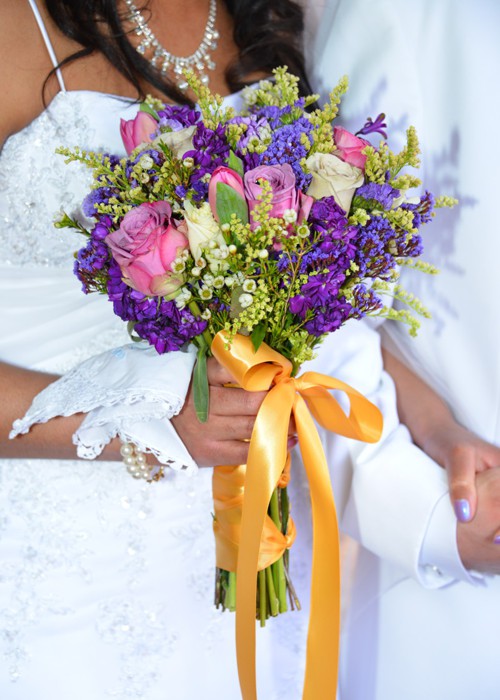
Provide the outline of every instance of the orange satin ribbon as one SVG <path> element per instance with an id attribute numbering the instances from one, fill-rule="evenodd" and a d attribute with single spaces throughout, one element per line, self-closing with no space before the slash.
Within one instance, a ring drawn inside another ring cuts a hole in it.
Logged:
<path id="1" fill-rule="evenodd" d="M 257 416 L 250 443 L 248 460 L 241 488 L 243 498 L 236 572 L 236 644 L 239 677 L 243 700 L 257 700 L 255 661 L 255 635 L 256 573 L 259 567 L 259 549 L 270 499 L 284 469 L 287 456 L 287 436 L 290 417 L 294 415 L 303 461 L 310 488 L 313 528 L 311 600 L 303 700 L 316 700 L 335 696 L 337 684 L 340 620 L 340 572 L 338 526 L 335 506 L 328 468 L 321 442 L 311 415 L 325 428 L 338 434 L 366 442 L 377 442 L 382 432 L 382 417 L 378 409 L 357 391 L 339 380 L 314 372 L 307 372 L 296 378 L 291 378 L 292 363 L 263 343 L 256 353 L 248 337 L 237 335 L 228 347 L 227 337 L 222 330 L 213 340 L 212 353 L 243 388 L 249 391 L 268 391 Z M 350 399 L 350 412 L 348 417 L 328 390 L 342 390 Z M 218 559 L 217 566 L 227 568 Z M 224 548 L 217 545 L 217 553 Z"/>
<path id="2" fill-rule="evenodd" d="M 216 562 L 218 567 L 226 571 L 236 572 L 238 558 L 245 484 L 246 464 L 236 466 L 219 466 L 214 469 L 212 482 L 215 517 L 213 523 L 216 546 Z M 292 546 L 296 536 L 295 524 L 290 516 L 288 520 L 286 536 L 281 532 L 269 515 L 266 515 L 260 541 L 257 571 L 263 570 L 278 560 L 288 548 Z"/>

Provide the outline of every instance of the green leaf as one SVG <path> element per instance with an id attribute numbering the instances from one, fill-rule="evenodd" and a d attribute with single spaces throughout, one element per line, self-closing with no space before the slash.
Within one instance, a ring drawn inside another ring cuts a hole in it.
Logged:
<path id="1" fill-rule="evenodd" d="M 157 121 L 159 121 L 159 118 L 157 112 L 149 105 L 145 102 L 142 102 L 139 108 L 139 111 L 145 112 L 149 114 L 151 116 Z"/>
<path id="2" fill-rule="evenodd" d="M 260 323 L 255 326 L 251 334 L 251 339 L 255 353 L 257 351 L 264 340 L 267 330 L 267 323 Z"/>
<path id="3" fill-rule="evenodd" d="M 127 330 L 129 334 L 132 341 L 135 342 L 140 342 L 143 340 L 138 335 L 134 333 L 134 331 L 136 323 L 135 321 L 129 321 L 127 324 Z"/>
<path id="4" fill-rule="evenodd" d="M 227 163 L 228 167 L 235 171 L 243 178 L 244 174 L 243 162 L 240 158 L 236 156 L 234 152 L 231 149 Z"/>
<path id="5" fill-rule="evenodd" d="M 193 375 L 193 394 L 195 410 L 198 420 L 202 423 L 206 422 L 208 418 L 209 404 L 209 389 L 207 371 L 207 356 L 208 348 L 204 346 L 199 348 Z"/>
<path id="6" fill-rule="evenodd" d="M 225 183 L 218 182 L 216 188 L 216 209 L 220 224 L 230 223 L 232 214 L 235 214 L 237 218 L 245 224 L 249 222 L 248 210 L 248 206 L 244 198 L 230 186 Z"/>

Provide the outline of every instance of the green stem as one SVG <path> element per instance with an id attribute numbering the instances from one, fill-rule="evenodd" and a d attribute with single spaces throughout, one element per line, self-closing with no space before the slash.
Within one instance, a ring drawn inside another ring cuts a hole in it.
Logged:
<path id="1" fill-rule="evenodd" d="M 264 627 L 266 622 L 267 616 L 267 602 L 266 581 L 266 577 L 265 570 L 263 570 L 258 572 L 259 596 L 259 608 L 260 626 Z"/>
<path id="2" fill-rule="evenodd" d="M 201 310 L 196 301 L 192 300 L 188 305 L 188 307 L 195 317 L 201 317 Z M 211 349 L 212 339 L 207 329 L 205 329 L 201 335 L 203 338 L 209 350 Z"/>
<path id="3" fill-rule="evenodd" d="M 236 572 L 229 572 L 228 577 L 228 586 L 226 591 L 225 602 L 225 608 L 230 610 L 230 611 L 234 612 L 236 608 Z"/>
<path id="4" fill-rule="evenodd" d="M 279 613 L 279 601 L 277 597 L 273 579 L 272 567 L 268 567 L 264 570 L 265 574 L 265 578 L 267 586 L 268 598 L 270 610 L 272 616 L 277 616 Z"/>

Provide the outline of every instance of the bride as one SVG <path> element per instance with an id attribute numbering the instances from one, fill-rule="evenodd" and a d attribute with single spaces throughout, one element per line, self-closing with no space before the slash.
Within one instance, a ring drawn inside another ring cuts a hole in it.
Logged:
<path id="1" fill-rule="evenodd" d="M 214 560 L 211 521 L 211 469 L 202 469 L 192 478 L 173 468 L 155 485 L 132 479 L 121 459 L 119 438 L 108 439 L 128 421 L 131 430 L 152 429 L 151 414 L 164 429 L 166 446 L 173 431 L 169 418 L 184 442 L 170 454 L 172 467 L 244 462 L 253 421 L 262 397 L 222 387 L 228 376 L 215 364 L 210 369 L 212 408 L 209 422 L 199 425 L 186 392 L 193 361 L 188 352 L 169 359 L 129 348 L 125 324 L 114 317 L 104 298 L 84 297 L 72 272 L 72 256 L 80 241 L 52 226 L 57 209 L 76 210 L 88 188 L 89 175 L 77 166 L 68 166 L 53 152 L 60 144 L 123 154 L 118 121 L 135 116 L 138 98 L 148 92 L 173 102 L 189 102 L 192 96 L 179 90 L 175 71 L 160 72 L 153 66 L 151 49 L 139 54 L 142 21 L 173 57 L 191 55 L 199 46 L 212 89 L 230 97 L 245 84 L 268 75 L 273 67 L 285 63 L 302 78 L 302 91 L 309 91 L 301 50 L 302 12 L 290 0 L 221 2 L 210 0 L 152 0 L 140 17 L 129 0 L 96 0 L 84 3 L 58 0 L 5 0 L 0 7 L 1 105 L 0 112 L 0 246 L 0 385 L 2 389 L 0 465 L 0 696 L 11 700 L 141 698 L 149 700 L 238 697 L 232 616 L 212 609 Z M 303 639 L 300 619 L 282 620 L 259 636 L 259 681 L 265 699 L 299 696 Z M 8 440 L 11 424 L 25 413 L 34 397 L 62 374 L 73 378 L 60 384 L 61 411 L 45 405 L 29 433 Z M 72 437 L 85 420 L 85 435 L 106 432 L 99 461 L 77 461 Z M 82 363 L 99 354 L 100 367 Z M 51 410 L 61 416 L 45 423 Z"/>

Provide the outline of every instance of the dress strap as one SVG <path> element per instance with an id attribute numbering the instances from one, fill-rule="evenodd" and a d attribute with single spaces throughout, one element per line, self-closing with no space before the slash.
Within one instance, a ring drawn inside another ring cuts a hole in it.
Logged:
<path id="1" fill-rule="evenodd" d="M 62 92 L 66 92 L 65 86 L 61 71 L 58 67 L 58 62 L 51 42 L 46 28 L 39 10 L 36 3 L 36 0 L 28 0 L 33 12 L 43 38 L 49 55 L 53 64 L 60 87 Z"/>

